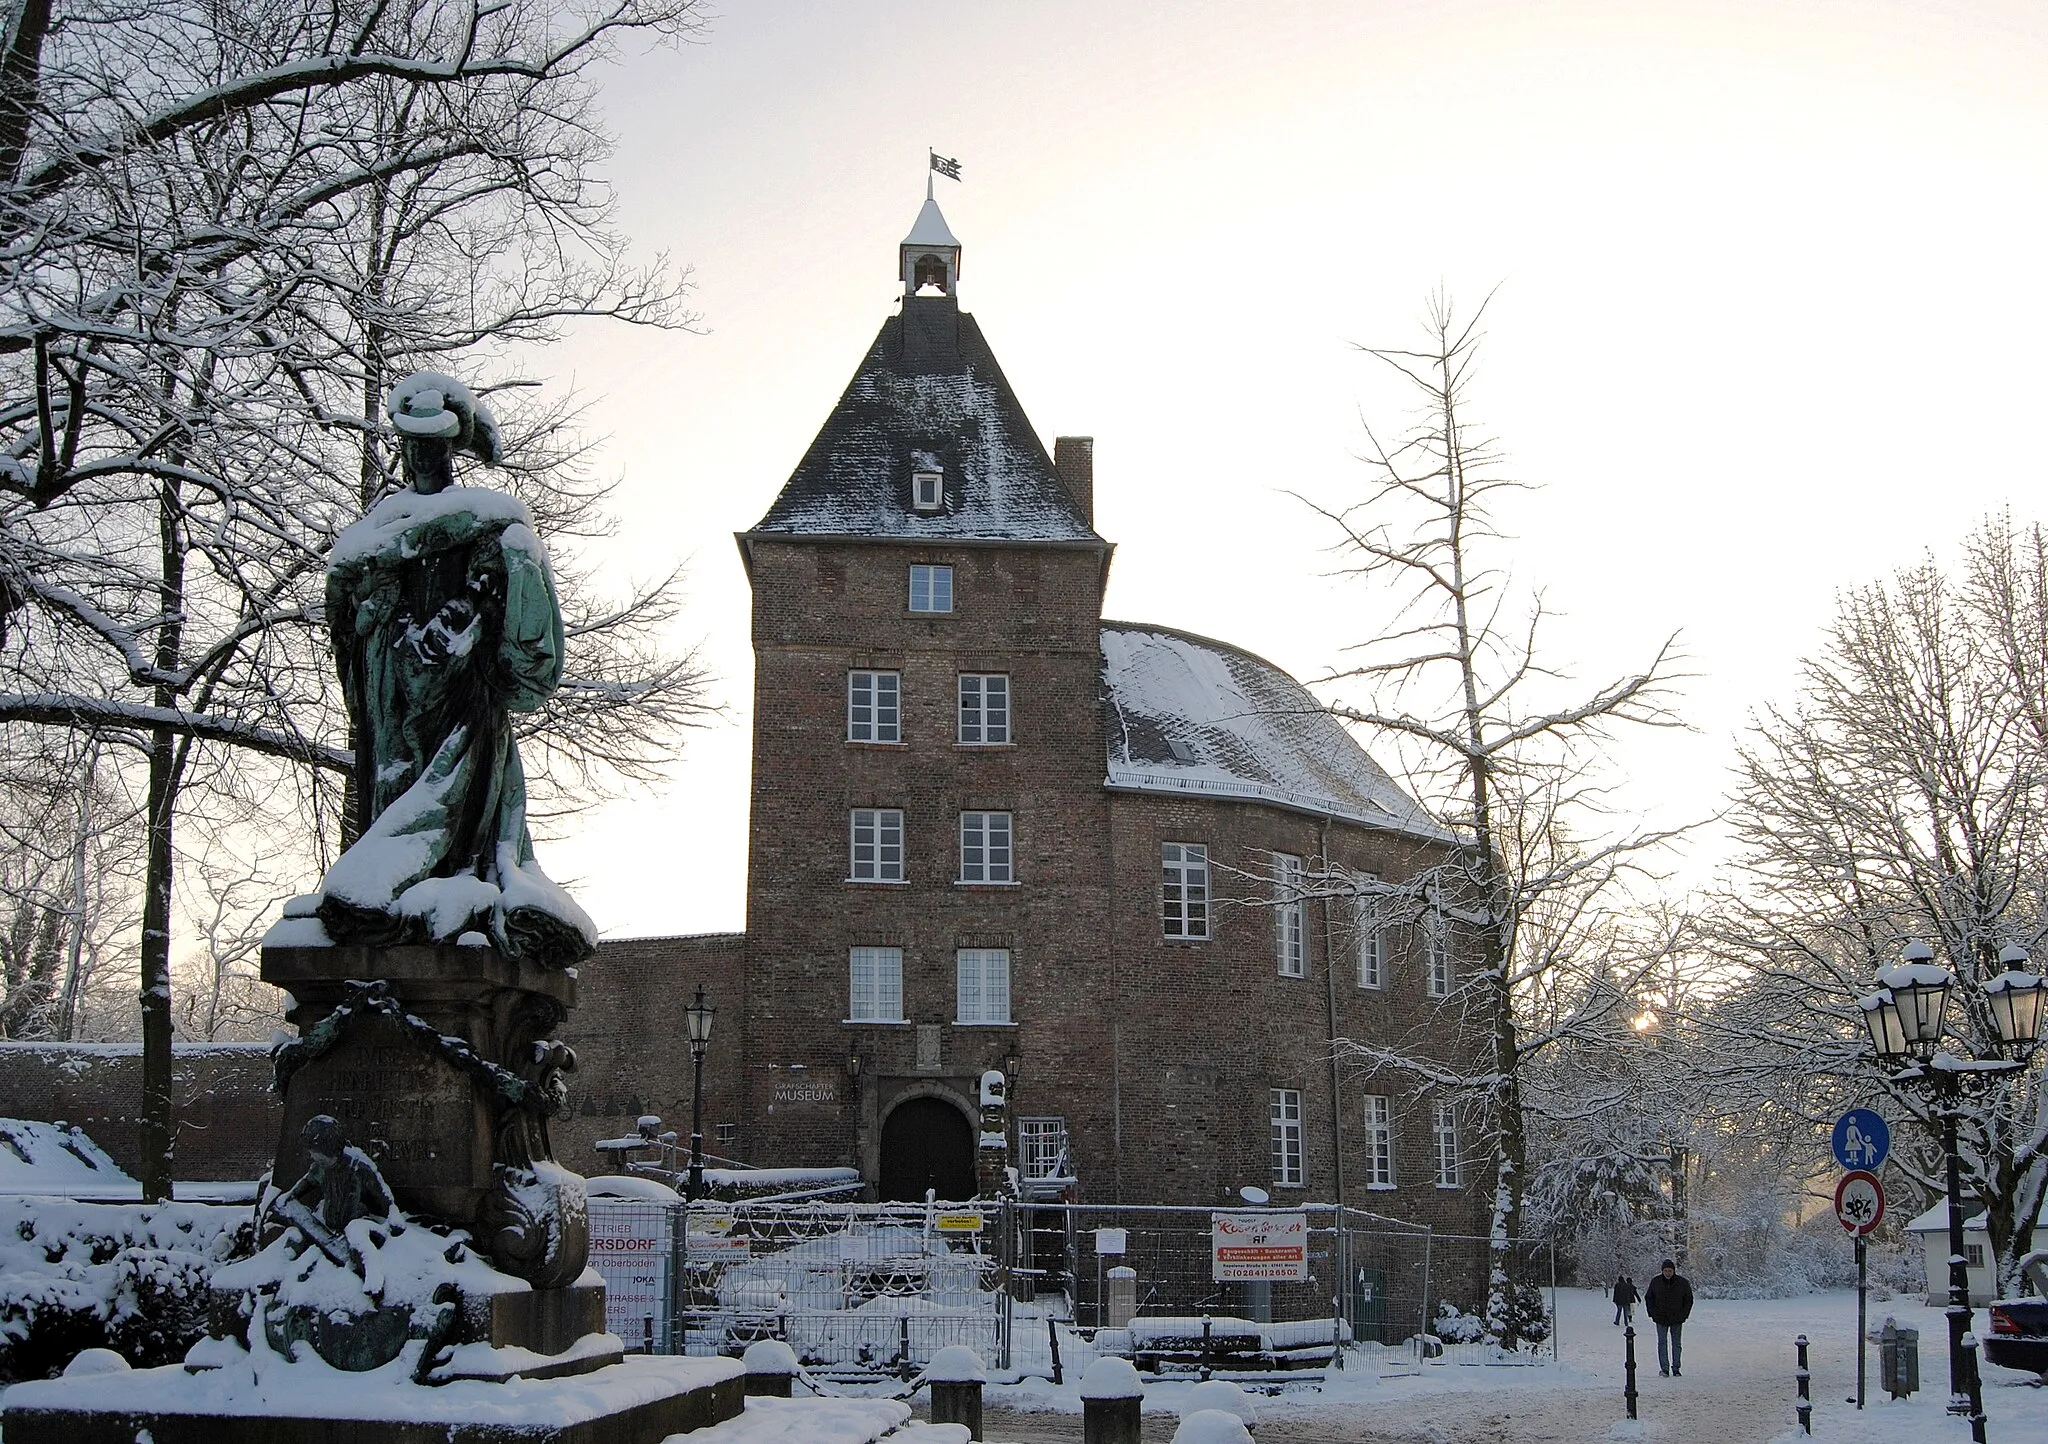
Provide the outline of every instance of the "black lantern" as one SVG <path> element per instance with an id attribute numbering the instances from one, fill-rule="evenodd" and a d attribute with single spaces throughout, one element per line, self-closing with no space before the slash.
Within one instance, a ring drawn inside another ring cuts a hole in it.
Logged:
<path id="1" fill-rule="evenodd" d="M 2048 979 L 2029 971 L 2030 958 L 2026 950 L 2010 943 L 2001 950 L 2000 961 L 2006 969 L 1984 983 L 1985 998 L 2001 1044 L 2004 1048 L 2023 1047 L 2036 1041 L 2040 1035 L 2044 1004 L 2048 1000 Z"/>
<path id="2" fill-rule="evenodd" d="M 1934 962 L 1933 950 L 1926 943 L 1915 940 L 1905 945 L 1900 963 L 1878 975 L 1879 990 L 1891 996 L 1890 1008 L 1896 1012 L 1896 1033 L 1905 1051 L 1931 1057 L 1944 1031 L 1946 1006 L 1955 982 L 1954 975 Z M 1887 1021 L 1886 1033 L 1893 1031 Z"/>

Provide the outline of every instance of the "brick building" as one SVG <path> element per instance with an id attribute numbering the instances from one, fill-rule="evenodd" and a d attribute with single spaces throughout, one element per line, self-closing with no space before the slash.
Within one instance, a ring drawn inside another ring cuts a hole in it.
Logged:
<path id="1" fill-rule="evenodd" d="M 906 293 L 766 516 L 737 540 L 753 592 L 755 726 L 745 934 L 610 942 L 588 969 L 569 1030 L 583 1060 L 583 1113 L 566 1131 L 565 1159 L 645 1108 L 687 1120 L 690 1083 L 680 1012 L 699 981 L 721 1011 L 704 1075 L 708 1149 L 765 1165 L 857 1165 L 881 1197 L 964 1196 L 1005 1160 L 1031 1185 L 1096 1202 L 1216 1203 L 1248 1184 L 1477 1232 L 1483 1220 L 1474 1151 L 1454 1112 L 1386 1077 L 1360 1079 L 1341 1060 L 1339 1039 L 1396 1037 L 1426 1049 L 1458 981 L 1456 928 L 1408 904 L 1328 883 L 1331 877 L 1402 884 L 1443 859 L 1446 837 L 1293 678 L 1240 649 L 1166 628 L 1103 620 L 1102 595 L 1114 547 L 1093 529 L 1092 441 L 1062 436 L 1048 456 L 975 322 L 957 303 L 961 249 L 930 198 L 899 253 Z M 1008 1084 L 1002 1151 L 982 1135 L 982 1079 L 996 1071 Z"/>

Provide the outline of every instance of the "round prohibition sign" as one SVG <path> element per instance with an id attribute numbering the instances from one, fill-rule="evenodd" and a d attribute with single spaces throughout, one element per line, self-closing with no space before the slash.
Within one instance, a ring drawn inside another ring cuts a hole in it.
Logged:
<path id="1" fill-rule="evenodd" d="M 1884 1214 L 1885 1202 L 1881 1183 L 1875 1174 L 1864 1170 L 1853 1170 L 1844 1174 L 1838 1183 L 1834 1198 L 1836 1216 L 1844 1228 L 1854 1235 L 1867 1235 L 1877 1227 Z"/>

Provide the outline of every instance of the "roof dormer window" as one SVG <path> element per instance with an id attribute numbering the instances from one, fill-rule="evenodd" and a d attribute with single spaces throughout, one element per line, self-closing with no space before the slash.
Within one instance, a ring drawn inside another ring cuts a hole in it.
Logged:
<path id="1" fill-rule="evenodd" d="M 914 449 L 911 453 L 911 508 L 918 513 L 937 513 L 942 509 L 944 498 L 944 477 L 941 463 L 936 453 Z"/>

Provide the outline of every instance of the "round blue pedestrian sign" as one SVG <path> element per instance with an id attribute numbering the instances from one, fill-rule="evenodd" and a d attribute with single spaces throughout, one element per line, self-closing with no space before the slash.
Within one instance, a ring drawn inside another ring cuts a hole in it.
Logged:
<path id="1" fill-rule="evenodd" d="M 1874 1171 L 1887 1159 L 1890 1147 L 1890 1130 L 1884 1119 L 1874 1111 L 1864 1108 L 1854 1108 L 1844 1114 L 1834 1126 L 1832 1137 L 1833 1155 L 1844 1170 Z"/>

